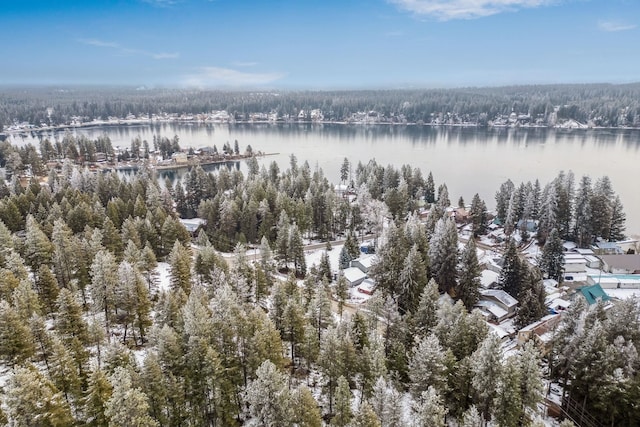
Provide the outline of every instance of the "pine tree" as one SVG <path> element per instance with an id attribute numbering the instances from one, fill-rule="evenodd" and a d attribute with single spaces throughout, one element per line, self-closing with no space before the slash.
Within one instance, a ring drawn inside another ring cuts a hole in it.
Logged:
<path id="1" fill-rule="evenodd" d="M 27 280 L 22 280 L 14 290 L 12 296 L 13 306 L 15 309 L 18 316 L 26 323 L 34 315 L 41 315 L 42 313 L 38 297 L 34 289 L 33 289 L 31 281 Z"/>
<path id="2" fill-rule="evenodd" d="M 318 269 L 319 276 L 318 278 L 321 282 L 324 278 L 329 282 L 331 282 L 333 278 L 332 277 L 332 272 L 329 257 L 326 251 L 321 254 L 320 263 Z"/>
<path id="3" fill-rule="evenodd" d="M 343 376 L 339 376 L 337 383 L 334 411 L 334 415 L 330 424 L 339 427 L 347 427 L 353 417 L 352 409 L 351 408 L 353 395 L 350 389 L 348 381 Z"/>
<path id="4" fill-rule="evenodd" d="M 417 307 L 421 293 L 428 281 L 427 268 L 421 255 L 418 251 L 418 247 L 415 243 L 410 250 L 406 258 L 404 268 L 400 271 L 399 282 L 400 288 L 397 300 L 400 311 L 404 313 L 409 312 L 414 312 Z"/>
<path id="5" fill-rule="evenodd" d="M 56 276 L 62 287 L 68 287 L 72 279 L 76 277 L 78 267 L 79 251 L 73 237 L 73 232 L 62 219 L 58 219 L 54 222 L 52 234 L 53 254 L 53 265 Z"/>
<path id="6" fill-rule="evenodd" d="M 541 281 L 531 269 L 527 274 L 527 278 L 519 296 L 519 306 L 516 312 L 515 324 L 521 328 L 539 320 L 547 313 L 547 308 L 545 304 L 545 300 L 546 294 Z"/>
<path id="7" fill-rule="evenodd" d="M 110 399 L 106 402 L 105 415 L 109 420 L 109 427 L 126 427 L 130 426 L 147 427 L 157 426 L 157 422 L 148 415 L 149 407 L 147 396 L 138 388 L 134 387 L 131 375 L 125 368 L 118 367 L 110 377 L 110 381 L 113 386 L 113 390 Z"/>
<path id="8" fill-rule="evenodd" d="M 58 337 L 54 335 L 52 341 L 49 374 L 51 380 L 58 390 L 62 392 L 67 402 L 71 403 L 79 399 L 81 392 L 81 379 L 78 373 L 77 367 L 78 363 L 74 359 L 71 352 L 67 349 L 63 343 Z"/>
<path id="9" fill-rule="evenodd" d="M 430 171 L 427 178 L 425 188 L 425 201 L 428 203 L 434 203 L 435 201 L 435 185 L 433 177 L 432 172 Z"/>
<path id="10" fill-rule="evenodd" d="M 169 255 L 169 260 L 171 276 L 171 285 L 173 290 L 182 290 L 187 296 L 190 292 L 191 286 L 191 255 L 189 249 L 184 246 L 178 241 L 176 241 Z"/>
<path id="11" fill-rule="evenodd" d="M 350 262 L 351 264 L 352 259 L 346 246 L 343 246 L 340 252 L 339 257 L 339 268 L 341 269 L 345 269 L 350 267 Z"/>
<path id="12" fill-rule="evenodd" d="M 304 246 L 300 232 L 297 226 L 294 223 L 289 231 L 289 235 L 290 239 L 289 247 L 291 252 L 291 256 L 294 263 L 294 267 L 295 271 L 297 277 L 304 277 L 306 274 L 306 262 L 304 254 Z"/>
<path id="13" fill-rule="evenodd" d="M 55 304 L 60 288 L 55 276 L 48 266 L 43 264 L 38 269 L 35 281 L 35 285 L 41 305 L 46 313 L 50 314 L 55 311 Z"/>
<path id="14" fill-rule="evenodd" d="M 612 205 L 611 221 L 609 227 L 609 234 L 608 239 L 611 241 L 618 241 L 626 239 L 624 233 L 626 227 L 625 225 L 626 219 L 626 215 L 623 210 L 623 206 L 620 200 L 619 196 L 615 196 Z"/>
<path id="15" fill-rule="evenodd" d="M 521 387 L 521 372 L 519 369 L 518 363 L 515 357 L 510 357 L 503 368 L 500 377 L 496 394 L 495 401 L 493 405 L 495 409 L 493 413 L 495 420 L 500 427 L 505 427 L 518 425 L 521 421 L 523 416 L 522 399 L 520 387 Z"/>
<path id="16" fill-rule="evenodd" d="M 349 296 L 349 286 L 347 281 L 342 273 L 339 277 L 335 286 L 335 296 L 338 303 L 338 309 L 340 317 L 342 318 L 343 310 L 345 304 Z"/>
<path id="17" fill-rule="evenodd" d="M 426 337 L 429 332 L 437 324 L 437 317 L 438 303 L 440 295 L 438 291 L 438 285 L 433 278 L 427 284 L 423 290 L 416 310 L 413 314 L 410 321 L 415 330 L 415 335 L 418 337 Z"/>
<path id="18" fill-rule="evenodd" d="M 22 363 L 27 360 L 33 355 L 35 350 L 30 330 L 25 323 L 25 319 L 21 319 L 17 311 L 5 300 L 0 300 L 0 358 L 11 366 Z"/>
<path id="19" fill-rule="evenodd" d="M 551 231 L 543 248 L 539 264 L 541 271 L 546 274 L 548 278 L 556 279 L 560 283 L 562 283 L 564 276 L 564 250 L 563 243 L 558 232 L 554 227 Z"/>
<path id="20" fill-rule="evenodd" d="M 501 347 L 501 342 L 497 335 L 493 334 L 489 334 L 481 344 L 476 352 L 472 353 L 471 364 L 473 375 L 472 383 L 476 398 L 475 399 L 478 408 L 485 420 L 489 420 L 494 407 L 494 401 L 497 395 L 498 381 L 502 378 Z"/>
<path id="21" fill-rule="evenodd" d="M 437 223 L 432 237 L 429 243 L 429 258 L 431 265 L 431 270 L 434 278 L 440 287 L 440 291 L 449 292 L 456 287 L 458 254 L 458 239 L 457 230 L 455 224 L 451 218 L 441 218 Z"/>
<path id="22" fill-rule="evenodd" d="M 521 348 L 518 360 L 521 380 L 521 384 L 520 388 L 522 405 L 523 405 L 524 416 L 529 418 L 538 412 L 538 404 L 543 400 L 543 383 L 542 372 L 540 366 L 540 356 L 535 343 L 530 340 Z"/>
<path id="23" fill-rule="evenodd" d="M 360 406 L 352 422 L 352 427 L 383 427 L 378 417 L 369 403 L 365 401 Z"/>
<path id="24" fill-rule="evenodd" d="M 473 405 L 464 412 L 462 419 L 461 427 L 483 427 L 484 423 L 482 418 L 476 407 Z"/>
<path id="25" fill-rule="evenodd" d="M 288 388 L 287 379 L 285 375 L 277 371 L 275 365 L 269 361 L 265 361 L 256 372 L 256 379 L 248 384 L 245 396 L 246 401 L 249 406 L 249 425 L 274 427 L 291 425 L 292 415 L 291 409 L 292 398 L 291 393 Z"/>
<path id="26" fill-rule="evenodd" d="M 100 369 L 96 369 L 89 378 L 87 390 L 83 402 L 84 411 L 86 415 L 86 422 L 88 426 L 97 427 L 108 425 L 108 419 L 105 413 L 106 409 L 106 405 L 111 396 L 113 388 L 104 372 Z"/>
<path id="27" fill-rule="evenodd" d="M 464 304 L 467 310 L 471 311 L 478 300 L 480 296 L 479 289 L 481 284 L 480 281 L 481 270 L 478 262 L 474 238 L 470 238 L 462 253 L 461 258 L 461 266 L 459 276 L 458 286 L 456 290 L 456 295 Z"/>
<path id="28" fill-rule="evenodd" d="M 16 367 L 5 388 L 5 395 L 6 415 L 9 421 L 9 425 L 22 426 L 40 426 L 65 427 L 75 424 L 71 411 L 61 392 L 32 365 L 24 367 Z"/>
<path id="29" fill-rule="evenodd" d="M 413 407 L 416 418 L 413 425 L 420 426 L 441 427 L 445 427 L 445 417 L 448 411 L 445 407 L 439 394 L 433 387 L 429 387 L 428 389 L 422 392 L 419 402 Z"/>
<path id="30" fill-rule="evenodd" d="M 30 267 L 35 270 L 42 264 L 50 264 L 53 253 L 53 246 L 45 233 L 41 229 L 32 215 L 28 215 L 26 219 L 25 239 L 24 243 L 25 253 L 25 260 Z"/>
<path id="31" fill-rule="evenodd" d="M 303 427 L 322 427 L 322 416 L 317 402 L 308 388 L 304 386 L 300 386 L 293 392 L 293 401 L 292 405 L 295 409 L 293 412 L 293 421 L 296 426 Z"/>
<path id="32" fill-rule="evenodd" d="M 487 227 L 487 220 L 488 214 L 486 208 L 485 202 L 479 198 L 478 192 L 473 197 L 470 209 L 470 213 L 474 237 L 477 237 L 486 233 Z"/>
<path id="33" fill-rule="evenodd" d="M 394 388 L 392 384 L 386 382 L 384 378 L 380 376 L 375 383 L 370 401 L 372 408 L 377 415 L 383 427 L 400 426 L 405 424 L 401 399 L 401 394 Z"/>
<path id="34" fill-rule="evenodd" d="M 409 364 L 410 387 L 412 394 L 416 397 L 420 397 L 428 388 L 432 387 L 436 390 L 442 390 L 445 383 L 445 354 L 436 336 L 430 333 L 426 338 L 419 340 L 416 344 L 411 358 Z"/>
<path id="35" fill-rule="evenodd" d="M 512 296 L 517 299 L 525 279 L 526 267 L 520 259 L 514 240 L 509 240 L 503 256 L 503 263 L 498 282 L 499 288 L 510 294 Z"/>
<path id="36" fill-rule="evenodd" d="M 97 253 L 91 266 L 91 278 L 90 290 L 93 303 L 92 307 L 94 312 L 103 311 L 105 318 L 105 327 L 109 334 L 110 324 L 115 314 L 117 296 L 116 291 L 118 286 L 117 265 L 114 257 L 111 252 L 103 250 Z"/>
<path id="37" fill-rule="evenodd" d="M 591 203 L 592 195 L 591 182 L 589 176 L 584 176 L 582 177 L 576 198 L 574 220 L 574 228 L 573 233 L 579 247 L 586 247 L 591 244 L 594 232 L 600 230 L 593 230 L 593 215 Z"/>

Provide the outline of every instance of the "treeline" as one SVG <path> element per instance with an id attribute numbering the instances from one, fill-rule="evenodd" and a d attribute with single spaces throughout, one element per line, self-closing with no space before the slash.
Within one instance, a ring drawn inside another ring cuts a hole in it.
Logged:
<path id="1" fill-rule="evenodd" d="M 68 89 L 46 88 L 18 89 L 6 88 L 0 92 L 0 125 L 8 126 L 16 122 L 27 122 L 35 125 L 46 124 L 68 124 L 74 115 L 90 120 L 112 117 L 123 118 L 130 114 L 147 117 L 160 113 L 189 114 L 207 113 L 216 110 L 226 110 L 238 120 L 248 120 L 251 113 L 277 113 L 279 117 L 297 117 L 300 111 L 321 110 L 325 120 L 345 121 L 354 113 L 375 111 L 387 120 L 431 123 L 435 119 L 455 115 L 457 121 L 485 125 L 499 116 L 505 117 L 513 112 L 529 115 L 532 121 L 541 120 L 543 124 L 551 124 L 558 119 L 571 119 L 584 123 L 591 122 L 594 126 L 640 126 L 640 85 L 583 84 L 570 85 L 511 86 L 507 87 L 413 90 L 323 91 L 243 92 L 209 91 L 177 89 L 136 90 L 124 88 L 76 88 Z"/>

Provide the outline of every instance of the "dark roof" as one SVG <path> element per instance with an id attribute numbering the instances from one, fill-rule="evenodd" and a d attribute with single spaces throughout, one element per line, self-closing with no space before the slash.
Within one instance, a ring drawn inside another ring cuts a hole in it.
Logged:
<path id="1" fill-rule="evenodd" d="M 599 298 L 603 301 L 608 301 L 610 298 L 604 291 L 599 284 L 595 284 L 595 285 L 578 288 L 578 291 L 582 293 L 582 294 L 590 305 L 595 304 Z"/>

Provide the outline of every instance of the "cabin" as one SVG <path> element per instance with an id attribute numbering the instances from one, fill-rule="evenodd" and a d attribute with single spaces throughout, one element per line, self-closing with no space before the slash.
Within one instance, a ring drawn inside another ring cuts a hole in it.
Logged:
<path id="1" fill-rule="evenodd" d="M 354 287 L 359 285 L 366 279 L 367 275 L 363 271 L 358 268 L 354 267 L 350 267 L 343 270 L 342 272 L 346 280 L 350 287 Z"/>
<path id="2" fill-rule="evenodd" d="M 368 273 L 371 268 L 376 260 L 375 255 L 364 255 L 351 261 L 351 266 L 360 269 L 364 273 Z"/>
<path id="3" fill-rule="evenodd" d="M 584 256 L 578 253 L 570 252 L 564 254 L 564 260 L 563 269 L 565 273 L 582 273 L 586 272 L 587 262 Z"/>
<path id="4" fill-rule="evenodd" d="M 473 306 L 480 309 L 489 319 L 491 321 L 499 323 L 515 315 L 517 304 L 518 306 L 518 301 L 503 290 L 490 289 L 481 290 L 481 295 L 479 301 Z"/>
<path id="5" fill-rule="evenodd" d="M 606 294 L 600 284 L 596 284 L 589 286 L 584 286 L 577 289 L 579 295 L 583 296 L 589 305 L 596 304 L 598 300 L 609 301 L 610 297 Z"/>
<path id="6" fill-rule="evenodd" d="M 527 341 L 532 340 L 536 343 L 542 355 L 545 356 L 550 352 L 553 334 L 553 332 L 561 320 L 561 315 L 557 314 L 551 314 L 544 317 L 540 320 L 525 327 L 518 331 L 517 340 L 519 346 L 523 346 Z"/>

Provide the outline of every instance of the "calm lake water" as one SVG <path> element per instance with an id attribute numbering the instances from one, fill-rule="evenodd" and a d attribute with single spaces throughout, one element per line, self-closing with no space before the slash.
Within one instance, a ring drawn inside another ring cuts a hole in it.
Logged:
<path id="1" fill-rule="evenodd" d="M 275 160 L 283 170 L 288 166 L 290 154 L 295 154 L 300 165 L 307 160 L 312 168 L 321 167 L 331 182 L 339 181 L 339 170 L 345 156 L 351 161 L 354 169 L 359 161 L 365 163 L 372 159 L 383 165 L 391 164 L 399 168 L 403 163 L 421 168 L 425 176 L 431 171 L 437 184 L 446 183 L 453 203 L 462 195 L 467 203 L 477 191 L 491 209 L 494 204 L 494 195 L 501 183 L 510 178 L 517 185 L 522 181 L 539 179 L 542 185 L 553 179 L 561 170 L 574 172 L 577 184 L 582 175 L 587 174 L 594 180 L 607 174 L 621 198 L 627 214 L 627 234 L 640 234 L 640 199 L 638 174 L 640 162 L 640 130 L 566 130 L 544 129 L 489 129 L 417 126 L 299 124 L 184 124 L 164 123 L 152 125 L 110 126 L 78 129 L 73 132 L 93 138 L 106 133 L 114 146 L 129 147 L 132 139 L 138 136 L 152 145 L 153 135 L 172 137 L 178 134 L 182 148 L 211 146 L 216 145 L 220 150 L 224 143 L 238 141 L 242 151 L 249 143 L 255 150 L 280 154 L 263 158 L 261 162 L 267 164 Z M 65 132 L 12 137 L 12 142 L 19 144 L 31 143 L 38 144 L 38 139 L 47 136 L 51 139 L 61 138 Z M 244 163 L 239 168 L 246 170 Z"/>

